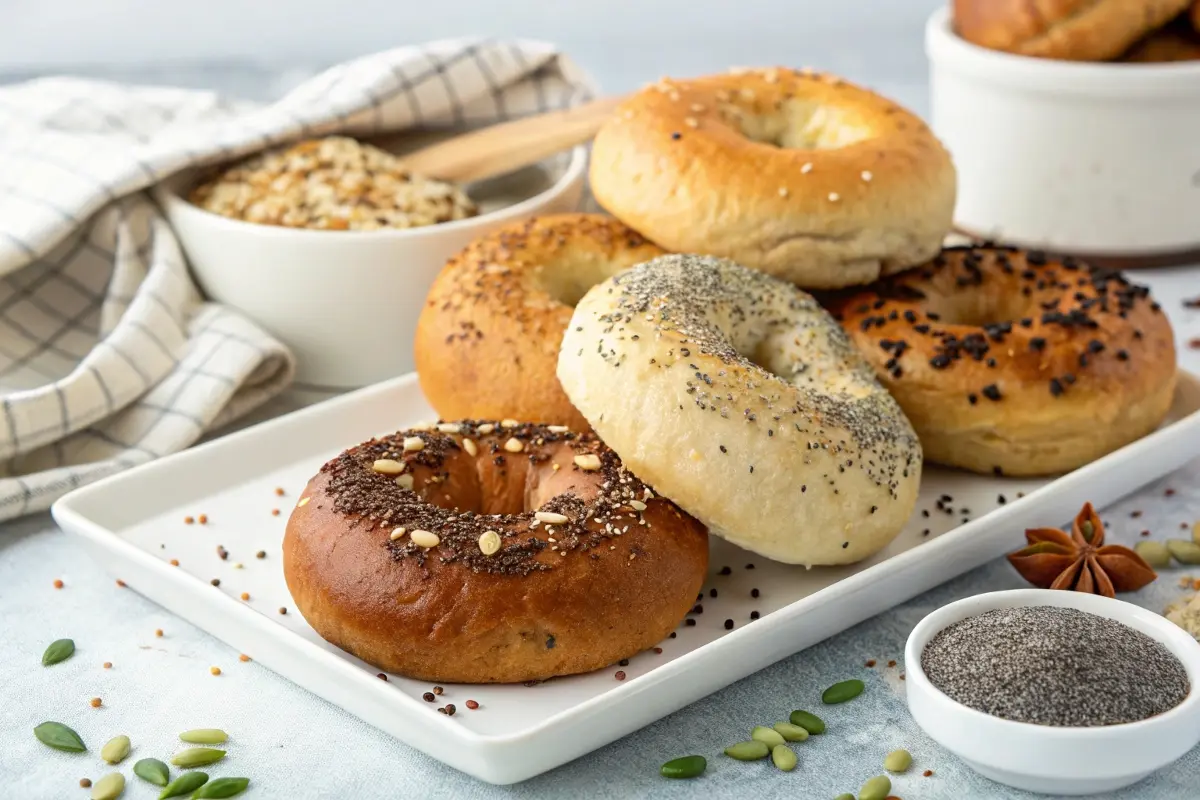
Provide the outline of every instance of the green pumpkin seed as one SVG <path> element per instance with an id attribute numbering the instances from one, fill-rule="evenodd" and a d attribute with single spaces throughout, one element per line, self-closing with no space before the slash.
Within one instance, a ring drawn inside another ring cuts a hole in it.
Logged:
<path id="1" fill-rule="evenodd" d="M 855 800 L 854 794 L 848 793 L 842 793 L 835 797 L 834 800 Z"/>
<path id="2" fill-rule="evenodd" d="M 800 726 L 785 722 L 778 722 L 773 727 L 786 741 L 791 742 L 805 741 L 810 735 L 807 729 Z"/>
<path id="3" fill-rule="evenodd" d="M 825 723 L 819 717 L 806 711 L 800 710 L 796 710 L 790 713 L 789 719 L 791 723 L 804 729 L 811 735 L 818 735 L 824 733 L 826 729 Z"/>
<path id="4" fill-rule="evenodd" d="M 1164 543 L 1156 541 L 1140 541 L 1134 545 L 1135 552 L 1150 566 L 1156 568 L 1165 568 L 1170 566 L 1171 558 L 1171 553 L 1168 547 Z"/>
<path id="5" fill-rule="evenodd" d="M 858 800 L 885 800 L 890 793 L 891 789 L 891 780 L 886 776 L 877 776 L 866 781 L 859 790 Z"/>
<path id="6" fill-rule="evenodd" d="M 131 742 L 128 736 L 120 735 L 109 740 L 102 748 L 100 754 L 102 759 L 110 764 L 117 764 L 129 755 L 131 748 Z"/>
<path id="7" fill-rule="evenodd" d="M 751 733 L 751 739 L 765 743 L 767 746 L 772 748 L 784 744 L 785 740 L 783 736 L 772 728 L 768 728 L 764 726 L 756 726 Z"/>
<path id="8" fill-rule="evenodd" d="M 866 685 L 860 680 L 856 679 L 851 679 L 834 684 L 826 689 L 822 695 L 822 702 L 825 704 L 836 704 L 845 702 L 861 694 Z"/>
<path id="9" fill-rule="evenodd" d="M 797 756 L 790 748 L 783 744 L 779 744 L 772 748 L 771 754 L 772 760 L 775 766 L 782 771 L 791 771 L 797 766 Z"/>
<path id="10" fill-rule="evenodd" d="M 202 772 L 190 772 L 182 775 L 167 785 L 159 795 L 158 800 L 186 795 L 198 789 L 208 781 L 208 775 Z"/>
<path id="11" fill-rule="evenodd" d="M 193 800 L 201 798 L 232 798 L 245 790 L 250 782 L 248 778 L 236 777 L 226 777 L 217 779 L 203 786 L 192 795 Z"/>
<path id="12" fill-rule="evenodd" d="M 897 749 L 887 754 L 883 763 L 884 768 L 889 772 L 898 773 L 902 773 L 908 770 L 912 763 L 912 757 L 908 750 L 902 749 Z"/>
<path id="13" fill-rule="evenodd" d="M 1193 525 L 1192 532 L 1192 537 L 1194 542 L 1200 544 L 1200 521 L 1198 521 Z"/>
<path id="14" fill-rule="evenodd" d="M 706 759 L 701 756 L 694 755 L 674 759 L 663 764 L 660 769 L 660 774 L 664 777 L 676 779 L 684 779 L 697 777 L 705 771 L 707 764 Z"/>
<path id="15" fill-rule="evenodd" d="M 157 786 L 167 786 L 169 779 L 169 768 L 164 762 L 153 758 L 144 758 L 134 764 L 133 771 L 135 775 Z"/>
<path id="16" fill-rule="evenodd" d="M 75 645 L 72 639 L 60 639 L 51 643 L 45 651 L 42 657 L 42 662 L 43 666 L 49 666 L 63 662 L 72 656 L 75 651 Z"/>
<path id="17" fill-rule="evenodd" d="M 120 773 L 110 773 L 97 781 L 93 784 L 90 796 L 91 800 L 115 800 L 123 793 L 125 786 L 125 777 Z"/>
<path id="18" fill-rule="evenodd" d="M 226 742 L 228 738 L 227 734 L 223 730 L 217 729 L 194 729 L 180 733 L 179 738 L 184 742 L 200 744 L 220 744 Z"/>
<path id="19" fill-rule="evenodd" d="M 226 752 L 218 749 L 197 747 L 184 750 L 178 753 L 171 759 L 171 763 L 182 768 L 191 768 L 210 765 L 219 761 L 225 756 Z"/>
<path id="20" fill-rule="evenodd" d="M 741 761 L 751 761 L 763 759 L 769 754 L 770 750 L 766 743 L 756 740 L 751 740 L 732 745 L 723 751 L 728 756 Z"/>
<path id="21" fill-rule="evenodd" d="M 1200 545 L 1192 541 L 1177 539 L 1170 539 L 1166 541 L 1166 546 L 1173 557 L 1182 564 L 1190 564 L 1188 565 L 1200 564 Z"/>
<path id="22" fill-rule="evenodd" d="M 48 721 L 36 726 L 34 730 L 36 738 L 48 746 L 60 750 L 71 752 L 83 752 L 87 749 L 78 734 L 70 728 L 60 723 Z"/>

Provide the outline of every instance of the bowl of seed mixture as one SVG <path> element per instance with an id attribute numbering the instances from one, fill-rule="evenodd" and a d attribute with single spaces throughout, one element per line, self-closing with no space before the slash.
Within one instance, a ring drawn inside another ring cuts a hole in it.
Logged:
<path id="1" fill-rule="evenodd" d="M 1130 785 L 1179 758 L 1200 742 L 1200 643 L 1161 616 L 1131 603 L 1076 591 L 1027 589 L 986 593 L 951 603 L 927 615 L 913 630 L 906 644 L 906 690 L 910 712 L 926 733 L 987 778 L 1028 791 L 1064 796 L 1106 792 Z"/>
<path id="2" fill-rule="evenodd" d="M 297 380 L 304 384 L 347 389 L 378 382 L 412 370 L 414 328 L 429 286 L 446 261 L 472 240 L 506 223 L 530 216 L 576 210 L 582 196 L 587 152 L 582 148 L 499 178 L 464 187 L 408 173 L 390 145 L 385 149 L 344 136 L 328 136 L 271 149 L 232 164 L 175 175 L 154 191 L 180 242 L 194 276 L 208 298 L 244 311 L 290 347 L 297 358 Z"/>

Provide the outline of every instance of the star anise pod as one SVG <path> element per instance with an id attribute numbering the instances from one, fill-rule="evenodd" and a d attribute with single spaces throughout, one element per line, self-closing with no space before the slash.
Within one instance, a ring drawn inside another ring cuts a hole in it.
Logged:
<path id="1" fill-rule="evenodd" d="M 1058 529 L 1044 528 L 1026 530 L 1027 547 L 1008 555 L 1008 560 L 1027 581 L 1041 588 L 1072 590 L 1114 597 L 1116 592 L 1136 591 L 1156 579 L 1156 573 L 1135 551 L 1120 545 L 1104 545 L 1104 527 L 1091 504 L 1087 503 L 1075 519 L 1070 534 Z"/>

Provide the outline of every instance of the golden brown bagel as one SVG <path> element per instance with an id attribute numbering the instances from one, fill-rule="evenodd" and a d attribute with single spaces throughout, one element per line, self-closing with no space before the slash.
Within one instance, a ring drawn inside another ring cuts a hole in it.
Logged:
<path id="1" fill-rule="evenodd" d="M 955 198 L 955 171 L 947 152 L 922 121 L 893 102 L 840 79 L 804 71 L 772 68 L 686 80 L 666 80 L 641 90 L 625 102 L 597 134 L 592 153 L 589 182 L 602 207 L 668 250 L 722 256 L 806 288 L 831 288 L 865 283 L 933 257 L 950 228 Z"/>
<path id="2" fill-rule="evenodd" d="M 423 680 L 447 682 L 510 683 L 595 670 L 654 646 L 669 634 L 691 607 L 707 573 L 708 539 L 704 528 L 625 470 L 617 456 L 594 436 L 546 426 L 464 422 L 405 432 L 357 445 L 326 464 L 307 486 L 289 519 L 283 545 L 285 578 L 297 606 L 313 629 L 327 640 L 383 670 Z M 489 539 L 501 549 L 487 555 Z"/>
<path id="3" fill-rule="evenodd" d="M 1121 60 L 1133 63 L 1165 63 L 1183 61 L 1200 60 L 1200 35 L 1186 19 L 1181 19 L 1164 28 L 1156 31 L 1137 43 Z"/>
<path id="4" fill-rule="evenodd" d="M 1194 29 L 1198 32 L 1200 32 L 1200 0 L 1194 0 L 1189 10 L 1188 15 L 1190 21 Z"/>
<path id="5" fill-rule="evenodd" d="M 1103 61 L 1117 58 L 1135 42 L 1181 13 L 1193 0 L 953 0 L 954 29 L 964 39 L 980 46 L 1017 54 L 1053 59 L 1083 61 Z"/>
<path id="6" fill-rule="evenodd" d="M 661 250 L 615 219 L 594 214 L 566 214 L 537 218 L 505 227 L 476 241 L 448 262 L 432 286 L 418 323 L 415 339 L 415 362 L 424 395 L 443 418 L 513 418 L 537 422 L 568 425 L 583 431 L 588 425 L 564 395 L 555 374 L 560 342 L 576 301 L 594 285 L 635 264 L 663 254 Z"/>
<path id="7" fill-rule="evenodd" d="M 836 305 L 844 326 L 913 423 L 929 460 L 982 473 L 1037 475 L 1065 472 L 1090 462 L 1149 433 L 1159 425 L 1173 401 L 1177 359 L 1169 321 L 1144 288 L 1130 284 L 1118 273 L 1090 269 L 1070 258 L 1052 259 L 1039 252 L 998 248 L 951 248 L 923 267 L 892 277 Z"/>

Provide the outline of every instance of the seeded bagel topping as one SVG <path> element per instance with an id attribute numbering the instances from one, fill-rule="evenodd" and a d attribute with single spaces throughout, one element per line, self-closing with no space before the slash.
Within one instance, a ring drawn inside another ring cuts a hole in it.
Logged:
<path id="1" fill-rule="evenodd" d="M 521 575 L 553 569 L 556 561 L 570 553 L 587 553 L 592 559 L 619 548 L 622 559 L 645 552 L 635 546 L 618 548 L 620 537 L 635 526 L 651 526 L 644 514 L 655 497 L 648 487 L 625 469 L 616 455 L 591 433 L 579 434 L 555 427 L 506 421 L 459 422 L 456 429 L 409 430 L 368 441 L 339 455 L 321 469 L 329 478 L 324 492 L 336 512 L 355 518 L 352 524 L 368 531 L 383 530 L 382 542 L 396 561 L 412 560 L 424 568 L 431 557 L 443 565 L 459 563 L 476 572 Z M 597 484 L 595 497 L 586 498 L 567 492 L 549 499 L 538 508 L 515 513 L 485 514 L 453 507 L 453 496 L 440 491 L 451 481 L 449 459 L 479 457 L 503 473 L 510 459 L 526 459 L 533 465 L 543 465 L 553 457 L 546 451 L 565 443 L 567 450 L 556 455 L 555 467 L 571 470 Z M 389 470 L 382 472 L 376 466 L 380 461 L 402 463 L 404 484 Z M 585 469 L 577 464 L 581 458 L 588 467 L 596 462 L 596 469 Z M 507 444 L 514 441 L 522 445 L 518 451 Z"/>

